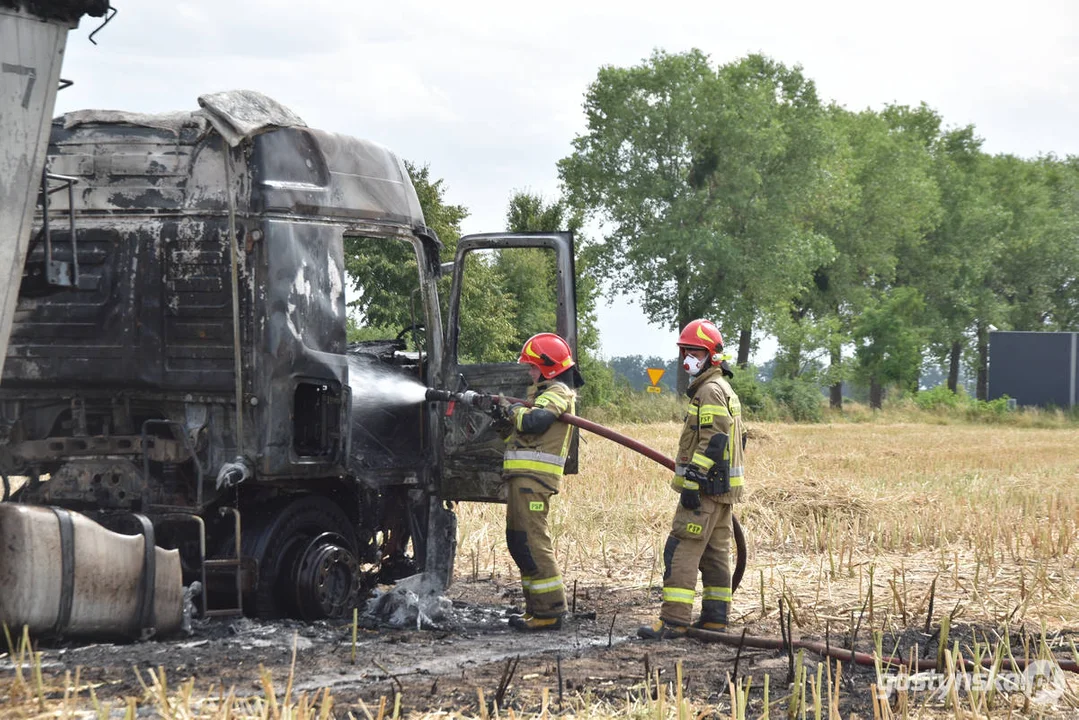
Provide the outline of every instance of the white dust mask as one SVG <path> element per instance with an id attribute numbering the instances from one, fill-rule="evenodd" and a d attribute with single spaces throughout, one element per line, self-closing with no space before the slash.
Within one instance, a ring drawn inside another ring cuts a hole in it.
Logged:
<path id="1" fill-rule="evenodd" d="M 687 354 L 683 362 L 683 369 L 691 376 L 695 376 L 703 369 L 704 361 L 692 355 Z"/>

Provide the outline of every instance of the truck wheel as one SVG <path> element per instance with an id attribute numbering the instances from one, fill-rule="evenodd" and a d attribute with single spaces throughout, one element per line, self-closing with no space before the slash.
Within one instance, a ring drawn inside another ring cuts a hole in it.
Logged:
<path id="1" fill-rule="evenodd" d="M 251 554 L 258 560 L 258 575 L 254 590 L 245 601 L 249 613 L 261 618 L 298 617 L 307 621 L 345 616 L 359 602 L 360 570 L 356 555 L 356 536 L 349 518 L 332 500 L 319 496 L 307 496 L 282 506 L 274 506 L 245 538 L 253 543 Z"/>

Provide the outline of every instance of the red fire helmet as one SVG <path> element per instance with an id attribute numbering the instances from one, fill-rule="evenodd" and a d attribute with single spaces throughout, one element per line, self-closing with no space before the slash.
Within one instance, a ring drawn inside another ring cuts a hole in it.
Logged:
<path id="1" fill-rule="evenodd" d="M 678 347 L 688 347 L 705 349 L 709 352 L 712 363 L 717 364 L 722 360 L 721 356 L 724 345 L 723 338 L 719 330 L 711 321 L 704 319 L 696 319 L 687 324 L 681 332 L 677 342 Z"/>
<path id="2" fill-rule="evenodd" d="M 518 362 L 535 365 L 540 371 L 543 378 L 550 379 L 564 372 L 575 365 L 568 342 L 556 334 L 552 333 L 540 333 L 530 338 L 524 344 Z"/>

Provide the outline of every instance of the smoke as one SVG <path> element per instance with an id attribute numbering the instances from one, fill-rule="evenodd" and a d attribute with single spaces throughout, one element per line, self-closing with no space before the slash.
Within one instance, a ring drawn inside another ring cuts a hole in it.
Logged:
<path id="1" fill-rule="evenodd" d="M 369 409 L 418 404 L 425 400 L 426 388 L 424 384 L 403 375 L 400 370 L 394 370 L 350 354 L 348 358 L 349 368 L 349 382 L 352 392 L 353 409 L 362 412 Z"/>

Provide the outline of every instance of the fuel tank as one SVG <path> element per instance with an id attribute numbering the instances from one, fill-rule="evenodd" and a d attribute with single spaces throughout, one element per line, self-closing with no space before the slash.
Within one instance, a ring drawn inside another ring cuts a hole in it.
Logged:
<path id="1" fill-rule="evenodd" d="M 0 621 L 15 629 L 27 625 L 32 635 L 147 637 L 152 634 L 166 635 L 179 630 L 184 602 L 179 551 L 154 547 L 152 554 L 145 553 L 146 536 L 117 534 L 77 512 L 54 508 L 0 502 Z"/>

